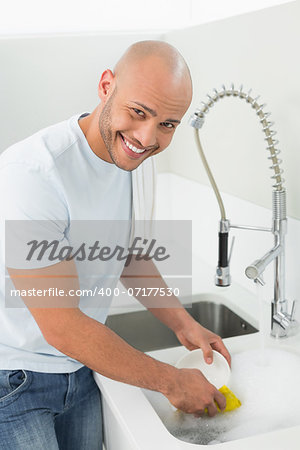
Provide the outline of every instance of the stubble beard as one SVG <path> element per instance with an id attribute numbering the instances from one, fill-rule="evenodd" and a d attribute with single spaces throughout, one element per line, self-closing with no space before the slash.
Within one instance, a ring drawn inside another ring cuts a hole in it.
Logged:
<path id="1" fill-rule="evenodd" d="M 112 124 L 111 112 L 113 104 L 113 99 L 116 92 L 116 87 L 107 101 L 103 108 L 102 112 L 100 113 L 99 120 L 99 130 L 105 146 L 109 154 L 111 159 L 116 166 L 123 170 L 127 171 L 131 171 L 135 170 L 138 166 L 132 167 L 134 168 L 129 168 L 123 167 L 119 161 L 117 156 L 113 149 L 114 144 L 118 145 L 117 144 L 117 138 L 118 134 L 117 133 L 114 139 L 113 135 Z M 138 165 L 139 165 L 145 160 L 141 160 Z"/>
<path id="2" fill-rule="evenodd" d="M 115 94 L 115 89 L 111 96 L 107 101 L 103 108 L 102 112 L 100 113 L 99 120 L 99 130 L 105 146 L 114 164 L 119 167 L 117 160 L 114 155 L 113 148 L 113 141 L 112 122 L 111 115 L 112 105 L 112 101 Z"/>

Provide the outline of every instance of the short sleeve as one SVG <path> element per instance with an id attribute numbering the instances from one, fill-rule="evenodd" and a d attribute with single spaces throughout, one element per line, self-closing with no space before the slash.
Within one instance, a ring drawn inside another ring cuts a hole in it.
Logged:
<path id="1" fill-rule="evenodd" d="M 67 204 L 65 200 L 63 189 L 59 182 L 58 176 L 54 170 L 44 169 L 38 166 L 15 163 L 10 163 L 0 169 L 0 203 L 1 251 L 6 267 L 22 269 L 32 269 L 45 267 L 60 262 L 54 256 L 58 254 L 62 248 L 68 245 L 66 234 L 69 224 L 69 216 Z"/>

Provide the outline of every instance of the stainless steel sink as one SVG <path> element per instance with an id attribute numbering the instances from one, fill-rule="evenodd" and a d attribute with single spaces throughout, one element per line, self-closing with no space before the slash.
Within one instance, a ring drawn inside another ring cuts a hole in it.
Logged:
<path id="1" fill-rule="evenodd" d="M 181 345 L 174 333 L 157 319 L 148 311 L 140 311 L 113 315 L 107 317 L 106 325 L 120 336 L 132 346 L 144 352 L 173 347 Z M 208 301 L 197 301 L 197 296 L 193 296 L 192 308 L 187 308 L 188 312 L 202 325 L 224 338 L 257 332 L 258 330 L 244 320 L 223 304 L 220 304 Z"/>

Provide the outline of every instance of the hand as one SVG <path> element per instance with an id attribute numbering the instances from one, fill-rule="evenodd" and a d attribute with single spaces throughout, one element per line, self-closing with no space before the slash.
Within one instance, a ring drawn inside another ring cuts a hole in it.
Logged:
<path id="1" fill-rule="evenodd" d="M 189 350 L 193 350 L 199 348 L 203 349 L 204 358 L 207 364 L 211 364 L 213 360 L 213 355 L 212 350 L 216 350 L 224 356 L 230 367 L 231 365 L 231 357 L 220 336 L 219 336 L 200 325 L 197 321 L 190 317 L 190 319 L 184 322 L 184 324 L 177 330 L 174 331 L 179 341 Z"/>
<path id="2" fill-rule="evenodd" d="M 193 414 L 197 417 L 204 415 L 206 407 L 209 416 L 213 417 L 218 411 L 215 403 L 216 401 L 221 411 L 225 409 L 226 405 L 226 399 L 204 376 L 201 371 L 194 369 L 176 369 L 176 374 L 173 378 L 173 383 L 168 392 L 164 394 L 175 407 L 187 413 Z"/>

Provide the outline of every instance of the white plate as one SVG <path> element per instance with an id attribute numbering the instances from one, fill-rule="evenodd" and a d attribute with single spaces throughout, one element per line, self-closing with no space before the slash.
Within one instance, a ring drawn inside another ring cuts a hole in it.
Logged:
<path id="1" fill-rule="evenodd" d="M 197 349 L 191 351 L 179 359 L 176 364 L 176 368 L 192 368 L 199 369 L 211 384 L 212 384 L 218 389 L 227 384 L 231 373 L 229 365 L 226 359 L 218 352 L 213 350 L 213 364 L 207 364 L 204 359 L 202 349 Z"/>

